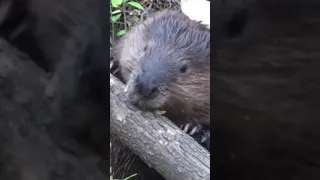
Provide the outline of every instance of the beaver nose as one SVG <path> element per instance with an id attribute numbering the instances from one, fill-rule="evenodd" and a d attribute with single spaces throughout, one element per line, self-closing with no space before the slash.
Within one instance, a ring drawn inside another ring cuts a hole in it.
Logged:
<path id="1" fill-rule="evenodd" d="M 159 90 L 157 86 L 147 85 L 141 84 L 143 83 L 138 83 L 136 86 L 136 88 L 137 92 L 141 94 L 144 98 L 146 98 L 150 99 L 155 97 L 159 94 Z"/>

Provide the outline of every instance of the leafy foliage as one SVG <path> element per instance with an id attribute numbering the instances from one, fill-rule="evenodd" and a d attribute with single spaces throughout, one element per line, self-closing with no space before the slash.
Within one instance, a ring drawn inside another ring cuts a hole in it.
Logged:
<path id="1" fill-rule="evenodd" d="M 129 26 L 131 26 L 132 19 L 135 19 L 139 21 L 138 15 L 139 16 L 140 15 L 142 10 L 144 10 L 144 8 L 142 4 L 133 0 L 111 0 L 110 12 L 111 14 L 110 18 L 111 28 L 111 40 L 114 42 L 118 37 L 122 36 L 126 33 Z"/>

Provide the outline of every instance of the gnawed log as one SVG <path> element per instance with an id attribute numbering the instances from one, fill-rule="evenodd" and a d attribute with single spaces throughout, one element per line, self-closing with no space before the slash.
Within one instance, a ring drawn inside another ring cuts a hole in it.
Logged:
<path id="1" fill-rule="evenodd" d="M 111 133 L 113 133 L 137 155 L 151 167 L 155 169 L 164 177 L 169 180 L 205 180 L 210 179 L 210 153 L 201 146 L 189 136 L 181 131 L 178 127 L 165 117 L 155 115 L 151 113 L 142 112 L 129 105 L 126 101 L 123 90 L 124 86 L 120 81 L 111 74 L 110 75 L 110 125 Z"/>

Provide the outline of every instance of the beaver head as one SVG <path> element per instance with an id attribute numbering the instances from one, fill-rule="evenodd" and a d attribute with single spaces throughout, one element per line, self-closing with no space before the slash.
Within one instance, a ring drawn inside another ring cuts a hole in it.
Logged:
<path id="1" fill-rule="evenodd" d="M 134 56 L 137 60 L 127 83 L 126 91 L 129 101 L 143 109 L 159 109 L 164 106 L 173 107 L 180 104 L 188 105 L 203 106 L 204 102 L 208 103 L 210 98 L 210 33 L 208 29 L 196 21 L 190 20 L 187 16 L 180 12 L 176 11 L 168 11 L 159 15 L 148 19 L 138 27 L 142 30 L 135 36 L 145 36 L 138 39 L 141 41 L 134 43 L 139 43 L 135 48 L 141 47 L 141 53 Z M 186 110 L 187 107 L 182 107 L 182 110 Z"/>

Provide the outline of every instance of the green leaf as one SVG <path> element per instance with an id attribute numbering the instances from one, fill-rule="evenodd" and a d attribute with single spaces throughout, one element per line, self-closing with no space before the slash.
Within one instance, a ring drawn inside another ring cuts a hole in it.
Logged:
<path id="1" fill-rule="evenodd" d="M 137 2 L 131 2 L 133 1 L 126 3 L 128 4 L 139 9 L 143 10 L 144 9 L 142 5 Z"/>
<path id="2" fill-rule="evenodd" d="M 120 19 L 120 18 L 122 14 L 118 14 L 116 15 L 111 17 L 111 19 L 114 23 L 115 22 Z"/>
<path id="3" fill-rule="evenodd" d="M 123 0 L 111 0 L 111 3 L 113 7 L 117 7 L 122 4 Z"/>
<path id="4" fill-rule="evenodd" d="M 114 11 L 110 14 L 115 14 L 123 12 L 120 10 L 116 10 Z"/>
<path id="5" fill-rule="evenodd" d="M 125 34 L 127 32 L 124 30 L 120 30 L 117 34 L 117 36 L 121 36 Z"/>

